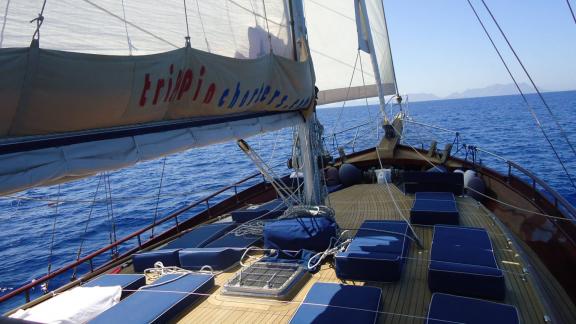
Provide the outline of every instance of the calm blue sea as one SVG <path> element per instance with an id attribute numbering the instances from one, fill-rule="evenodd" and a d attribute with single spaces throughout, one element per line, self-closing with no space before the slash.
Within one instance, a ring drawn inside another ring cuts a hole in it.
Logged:
<path id="1" fill-rule="evenodd" d="M 119 239 L 158 219 L 223 187 L 256 172 L 251 162 L 240 152 L 235 143 L 227 143 L 172 155 L 164 159 L 146 162 L 130 168 L 58 186 L 32 189 L 17 195 L 23 198 L 1 197 L 0 202 L 0 295 L 45 274 L 50 259 L 54 270 L 76 259 L 80 247 L 83 256 L 109 243 L 112 221 L 116 224 L 116 235 Z M 576 204 L 576 194 L 519 96 L 495 97 L 408 103 L 407 111 L 414 120 L 458 131 L 461 135 L 461 143 L 473 144 L 519 163 L 539 176 L 572 202 Z M 333 152 L 335 145 L 345 145 L 347 153 L 376 145 L 377 126 L 375 120 L 378 107 L 355 107 L 320 109 L 317 114 L 325 127 L 325 134 L 329 135 L 359 124 L 368 123 L 357 132 L 353 130 L 340 133 L 326 140 L 327 148 Z M 284 162 L 290 157 L 291 129 L 250 138 L 248 141 L 270 165 L 280 165 L 274 169 L 279 173 L 288 173 Z M 568 92 L 544 93 L 545 97 L 571 141 L 576 145 L 576 91 Z M 576 177 L 576 158 L 560 135 L 551 117 L 535 95 L 528 96 L 570 172 Z M 454 141 L 455 134 L 407 124 L 406 137 L 411 144 L 428 147 L 433 138 L 439 139 L 439 148 Z M 479 157 L 484 163 L 502 171 L 506 170 L 504 163 L 482 153 Z M 24 298 L 0 305 L 0 312 L 16 307 Z M 50 283 L 50 289 L 68 282 L 69 274 Z M 214 203 L 233 194 L 232 189 L 210 202 Z M 200 206 L 183 217 L 191 217 L 206 207 Z M 94 263 L 101 264 L 111 257 L 106 253 Z M 54 221 L 56 225 L 51 259 L 50 254 Z M 164 174 L 161 191 L 158 190 L 164 165 Z M 133 241 L 120 249 L 125 250 L 137 243 Z M 40 295 L 38 288 L 32 295 Z M 87 267 L 82 267 L 79 272 L 86 271 Z M 91 211 L 93 198 L 96 202 Z M 99 192 L 94 196 L 99 183 Z"/>

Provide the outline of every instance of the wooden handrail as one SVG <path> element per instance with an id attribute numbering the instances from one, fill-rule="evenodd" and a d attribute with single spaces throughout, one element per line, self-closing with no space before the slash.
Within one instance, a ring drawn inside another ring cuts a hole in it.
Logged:
<path id="1" fill-rule="evenodd" d="M 77 267 L 82 264 L 93 259 L 101 254 L 106 252 L 129 240 L 139 236 L 157 226 L 175 218 L 193 208 L 213 198 L 230 189 L 235 188 L 239 185 L 260 175 L 260 173 L 255 173 L 231 185 L 229 185 L 197 201 L 192 204 L 182 208 L 152 224 L 145 227 L 92 253 L 79 259 L 78 260 L 27 284 L 18 288 L 3 296 L 0 296 L 0 303 L 26 292 L 39 285 L 54 278 L 67 271 Z"/>
<path id="2" fill-rule="evenodd" d="M 529 171 L 516 163 L 512 161 L 506 161 L 509 165 L 520 171 L 548 192 L 558 202 L 562 204 L 565 209 L 569 212 L 568 216 L 573 220 L 576 220 L 576 208 L 562 196 L 559 194 L 545 182 Z"/>

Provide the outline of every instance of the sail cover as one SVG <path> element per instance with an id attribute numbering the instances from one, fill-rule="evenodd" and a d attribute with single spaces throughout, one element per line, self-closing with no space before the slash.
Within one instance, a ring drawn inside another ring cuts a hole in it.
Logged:
<path id="1" fill-rule="evenodd" d="M 129 165 L 140 161 L 191 148 L 249 136 L 293 125 L 301 120 L 299 111 L 311 108 L 314 97 L 314 79 L 309 60 L 296 61 L 288 0 L 247 1 L 243 0 L 185 1 L 188 10 L 183 9 L 183 2 L 174 0 L 77 0 L 47 1 L 39 39 L 30 42 L 37 26 L 29 22 L 42 11 L 43 0 L 0 0 L 0 174 L 0 194 L 63 181 Z M 188 33 L 191 41 L 185 46 Z"/>

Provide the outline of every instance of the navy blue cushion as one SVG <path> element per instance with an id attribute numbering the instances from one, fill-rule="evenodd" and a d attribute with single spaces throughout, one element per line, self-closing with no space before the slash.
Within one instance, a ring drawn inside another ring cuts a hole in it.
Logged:
<path id="1" fill-rule="evenodd" d="M 451 192 L 457 195 L 461 195 L 463 191 L 463 174 L 461 173 L 422 172 L 403 172 L 400 181 L 402 185 L 401 186 L 405 193 L 428 192 Z"/>
<path id="2" fill-rule="evenodd" d="M 178 254 L 179 249 L 163 249 L 161 250 L 156 250 L 147 252 L 137 253 L 132 256 L 133 267 L 135 272 L 142 272 L 149 268 L 153 268 L 155 263 L 159 261 L 163 263 L 164 266 L 180 266 Z"/>
<path id="3" fill-rule="evenodd" d="M 415 198 L 413 205 L 410 212 L 410 220 L 412 224 L 427 225 L 434 225 L 438 224 L 457 225 L 459 224 L 459 214 L 453 194 L 448 192 L 417 192 Z"/>
<path id="4" fill-rule="evenodd" d="M 411 240 L 409 236 L 408 225 L 405 221 L 379 221 L 367 220 L 361 226 L 355 237 L 344 252 L 338 253 L 335 257 L 335 270 L 338 277 L 342 279 L 349 280 L 381 281 L 388 282 L 396 281 L 400 279 L 405 261 L 409 251 Z"/>
<path id="5" fill-rule="evenodd" d="M 372 324 L 376 322 L 380 305 L 381 291 L 379 288 L 366 286 L 356 286 L 317 282 L 312 286 L 301 305 L 300 305 L 290 322 L 294 324 L 305 323 L 368 323 Z"/>
<path id="6" fill-rule="evenodd" d="M 117 286 L 122 286 L 122 294 L 121 299 L 131 294 L 133 291 L 138 289 L 146 284 L 146 279 L 144 275 L 140 274 L 105 274 L 87 282 L 82 285 L 84 287 L 94 287 L 98 286 L 102 287 Z"/>
<path id="7" fill-rule="evenodd" d="M 435 293 L 432 297 L 426 323 L 427 324 L 461 323 L 474 324 L 483 324 L 487 323 L 496 324 L 515 324 L 519 323 L 519 316 L 516 308 L 510 305 L 480 300 L 471 298 Z"/>
<path id="8" fill-rule="evenodd" d="M 158 279 L 153 285 L 145 286 L 122 301 L 104 312 L 91 321 L 89 323 L 100 323 L 104 324 L 113 323 L 165 323 L 173 319 L 185 309 L 202 296 L 197 294 L 204 294 L 209 292 L 214 285 L 214 276 L 205 274 L 169 274 Z"/>
<path id="9" fill-rule="evenodd" d="M 286 210 L 286 206 L 281 199 L 276 199 L 259 206 L 250 206 L 231 212 L 232 219 L 236 222 L 241 223 L 249 221 L 257 218 L 260 219 L 270 219 L 275 218 L 281 215 Z"/>
<path id="10" fill-rule="evenodd" d="M 235 228 L 236 224 L 231 222 L 226 222 L 224 223 L 216 223 L 199 226 L 166 245 L 161 249 L 195 248 L 203 247 L 228 232 Z"/>
<path id="11" fill-rule="evenodd" d="M 296 251 L 302 249 L 314 251 L 323 251 L 327 249 L 336 237 L 337 225 L 334 220 L 324 217 L 299 217 L 267 222 L 264 226 L 264 245 L 266 248 L 282 250 L 292 250 Z"/>
<path id="12" fill-rule="evenodd" d="M 211 267 L 214 270 L 224 270 L 239 262 L 244 250 L 245 249 L 231 248 L 193 248 L 191 249 L 184 249 L 179 251 L 180 264 L 182 268 L 193 270 L 198 270 L 207 265 Z"/>
<path id="13" fill-rule="evenodd" d="M 231 232 L 210 243 L 205 246 L 207 248 L 220 248 L 224 247 L 239 248 L 246 248 L 258 244 L 261 240 L 261 238 L 253 235 L 237 235 L 233 232 Z"/>
<path id="14" fill-rule="evenodd" d="M 497 299 L 501 300 L 505 298 L 505 286 L 504 275 L 498 267 L 487 232 L 483 229 L 477 228 L 441 226 L 435 226 L 431 252 L 431 261 L 429 265 L 429 272 L 428 281 L 430 289 L 434 292 L 441 292 L 473 297 Z"/>

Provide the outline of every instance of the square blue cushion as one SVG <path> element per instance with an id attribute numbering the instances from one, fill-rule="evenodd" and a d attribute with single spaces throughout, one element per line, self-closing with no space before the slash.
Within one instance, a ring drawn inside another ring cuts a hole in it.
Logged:
<path id="1" fill-rule="evenodd" d="M 236 224 L 231 222 L 227 222 L 225 223 L 216 223 L 199 226 L 166 245 L 162 249 L 195 248 L 204 246 L 215 240 L 236 227 Z"/>
<path id="2" fill-rule="evenodd" d="M 514 306 L 475 299 L 471 298 L 435 293 L 432 297 L 426 323 L 427 324 L 461 323 L 474 324 L 484 324 L 488 323 L 495 324 L 519 324 L 519 318 L 517 310 Z"/>
<path id="3" fill-rule="evenodd" d="M 363 223 L 352 242 L 348 246 L 346 251 L 338 253 L 335 257 L 335 270 L 338 278 L 346 280 L 357 280 L 391 282 L 400 280 L 405 259 L 408 254 L 411 240 L 408 236 L 408 224 L 403 221 L 368 221 Z"/>
<path id="4" fill-rule="evenodd" d="M 143 287 L 139 290 L 109 309 L 102 313 L 88 323 L 100 323 L 104 324 L 115 323 L 137 324 L 146 323 L 166 323 L 176 318 L 180 313 L 194 302 L 210 291 L 214 285 L 214 276 L 203 274 L 169 274 L 160 278 L 152 285 Z"/>
<path id="5" fill-rule="evenodd" d="M 303 301 L 292 318 L 290 322 L 294 324 L 307 323 L 325 323 L 329 324 L 338 323 L 375 323 L 378 317 L 381 295 L 381 289 L 367 286 L 358 286 L 344 285 L 332 283 L 318 283 L 313 285 Z"/>
<path id="6" fill-rule="evenodd" d="M 417 192 L 410 213 L 410 220 L 412 224 L 427 225 L 445 224 L 452 225 L 459 225 L 459 214 L 453 193 L 441 192 Z"/>
<path id="7" fill-rule="evenodd" d="M 160 250 L 156 250 L 134 254 L 132 257 L 133 266 L 135 272 L 142 272 L 149 268 L 153 268 L 156 262 L 162 262 L 164 266 L 180 266 L 178 255 L 178 251 L 181 249 L 164 249 Z"/>
<path id="8" fill-rule="evenodd" d="M 487 232 L 483 229 L 463 227 L 435 226 L 431 252 L 431 258 L 428 277 L 429 288 L 434 292 L 440 292 L 465 296 L 495 299 L 501 300 L 505 298 L 506 287 L 503 273 L 498 267 Z"/>

